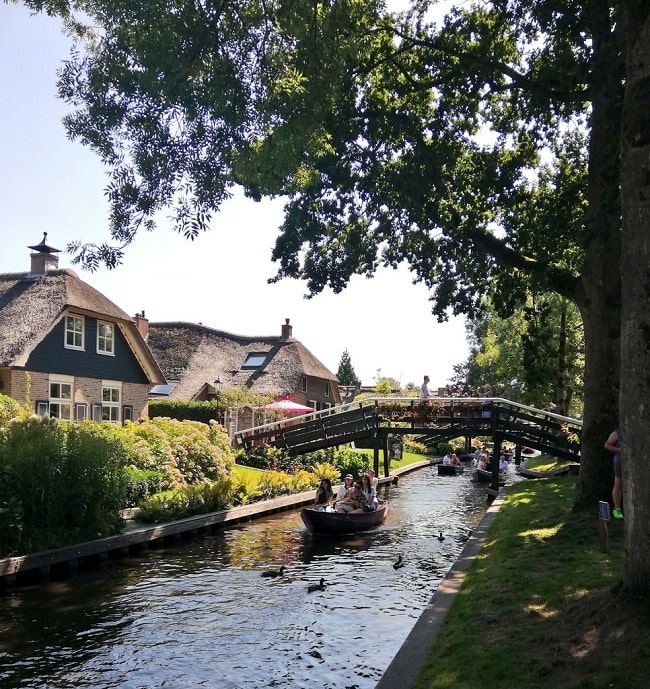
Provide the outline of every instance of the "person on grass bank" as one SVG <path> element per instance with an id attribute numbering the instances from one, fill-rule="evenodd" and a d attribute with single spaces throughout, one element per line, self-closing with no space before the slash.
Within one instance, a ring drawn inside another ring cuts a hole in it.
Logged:
<path id="1" fill-rule="evenodd" d="M 612 500 L 614 507 L 612 511 L 612 516 L 616 519 L 623 519 L 623 513 L 621 507 L 623 492 L 622 461 L 623 437 L 619 427 L 610 434 L 605 443 L 604 447 L 613 454 L 614 482 L 612 490 Z"/>

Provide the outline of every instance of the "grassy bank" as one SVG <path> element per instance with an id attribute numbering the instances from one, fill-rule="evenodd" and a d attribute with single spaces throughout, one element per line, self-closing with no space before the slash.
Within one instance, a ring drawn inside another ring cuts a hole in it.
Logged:
<path id="1" fill-rule="evenodd" d="M 650 601 L 629 601 L 622 593 L 619 586 L 623 561 L 623 525 L 617 522 L 609 525 L 609 555 L 600 551 L 596 516 L 571 513 L 575 479 L 566 477 L 519 483 L 512 486 L 480 552 L 470 569 L 412 689 L 644 689 L 650 684 L 647 642 L 650 625 Z"/>

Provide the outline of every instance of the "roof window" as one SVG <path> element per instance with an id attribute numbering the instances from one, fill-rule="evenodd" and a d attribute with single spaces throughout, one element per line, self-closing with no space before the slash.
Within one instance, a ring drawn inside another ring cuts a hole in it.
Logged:
<path id="1" fill-rule="evenodd" d="M 257 353 L 253 352 L 248 354 L 242 368 L 258 368 L 264 365 L 267 359 L 267 353 Z"/>

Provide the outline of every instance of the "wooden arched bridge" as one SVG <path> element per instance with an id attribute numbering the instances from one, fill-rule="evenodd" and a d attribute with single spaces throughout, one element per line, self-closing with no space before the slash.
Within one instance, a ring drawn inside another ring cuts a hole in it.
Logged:
<path id="1" fill-rule="evenodd" d="M 500 453 L 501 444 L 506 441 L 514 443 L 519 449 L 524 446 L 561 458 L 579 462 L 582 425 L 581 421 L 513 402 L 502 398 L 434 398 L 426 401 L 415 398 L 373 398 L 342 405 L 308 415 L 290 418 L 237 432 L 234 437 L 238 447 L 250 451 L 262 444 L 282 449 L 292 456 L 353 442 L 357 445 L 375 448 L 375 466 L 383 450 L 385 475 L 388 475 L 390 447 L 396 436 L 411 435 L 428 447 L 447 439 L 464 436 L 468 453 L 472 437 L 489 436 L 494 441 L 495 454 Z"/>

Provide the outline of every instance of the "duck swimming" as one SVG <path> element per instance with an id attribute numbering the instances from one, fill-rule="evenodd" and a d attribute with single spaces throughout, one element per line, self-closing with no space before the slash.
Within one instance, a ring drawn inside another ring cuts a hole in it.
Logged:
<path id="1" fill-rule="evenodd" d="M 273 578 L 284 575 L 285 565 L 281 566 L 279 570 L 269 570 L 262 572 L 261 576 L 264 577 Z"/>
<path id="2" fill-rule="evenodd" d="M 394 569 L 398 569 L 404 566 L 405 563 L 402 558 L 402 557 L 401 553 L 398 557 L 397 562 L 393 563 L 393 567 Z"/>
<path id="3" fill-rule="evenodd" d="M 325 590 L 325 579 L 321 578 L 319 584 L 310 584 L 308 587 L 308 591 L 309 593 L 317 591 L 321 591 Z"/>
<path id="4" fill-rule="evenodd" d="M 442 533 L 441 531 L 439 535 L 437 538 L 440 542 L 442 542 L 446 539 L 445 538 Z"/>

